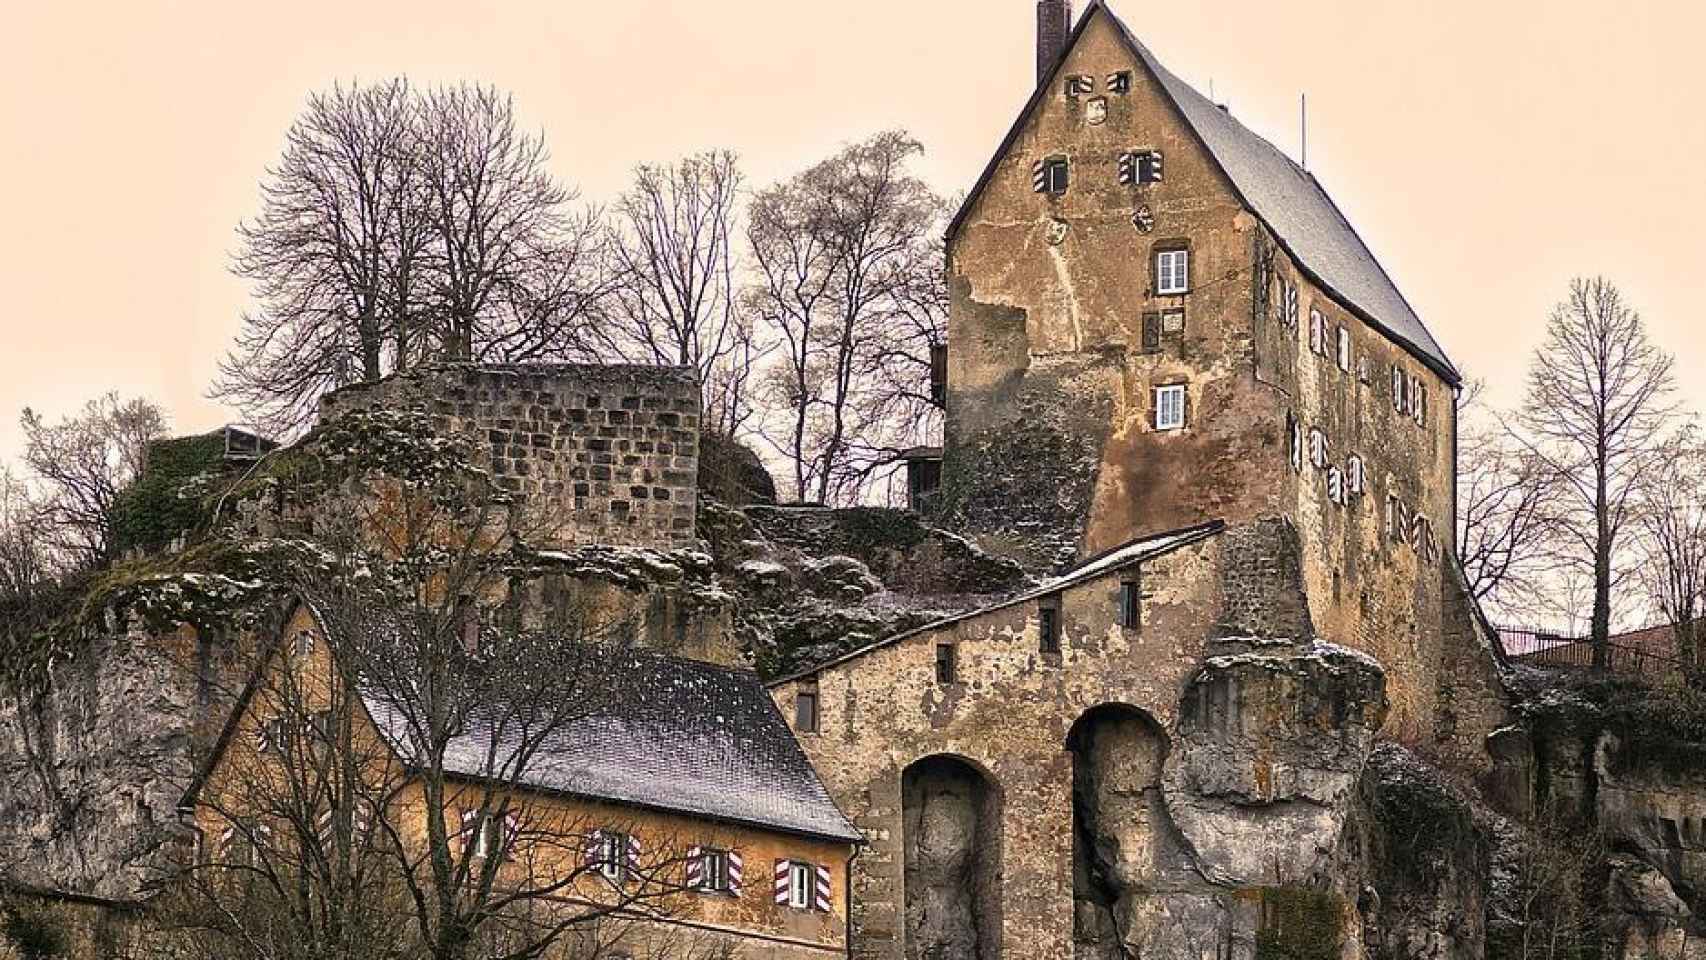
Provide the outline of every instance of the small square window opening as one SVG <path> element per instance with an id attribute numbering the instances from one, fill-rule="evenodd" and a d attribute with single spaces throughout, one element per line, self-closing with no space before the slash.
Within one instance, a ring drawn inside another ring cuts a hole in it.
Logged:
<path id="1" fill-rule="evenodd" d="M 1185 403 L 1186 389 L 1184 385 L 1171 385 L 1157 388 L 1155 392 L 1155 429 L 1160 430 L 1177 430 L 1185 427 Z"/>
<path id="2" fill-rule="evenodd" d="M 1107 87 L 1110 93 L 1118 95 L 1127 95 L 1131 92 L 1132 76 L 1131 71 L 1121 71 L 1108 75 L 1107 80 Z"/>
<path id="3" fill-rule="evenodd" d="M 1038 161 L 1033 170 L 1033 187 L 1035 192 L 1057 195 L 1064 194 L 1069 187 L 1069 161 L 1064 157 L 1057 156 Z"/>
<path id="4" fill-rule="evenodd" d="M 956 668 L 956 650 L 954 645 L 949 643 L 939 643 L 936 647 L 935 669 L 937 682 L 943 684 L 950 684 L 955 682 Z"/>

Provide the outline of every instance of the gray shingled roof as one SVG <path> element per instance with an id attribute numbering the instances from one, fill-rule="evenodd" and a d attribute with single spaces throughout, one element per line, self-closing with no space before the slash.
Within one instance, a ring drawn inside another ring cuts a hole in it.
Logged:
<path id="1" fill-rule="evenodd" d="M 1314 176 L 1165 68 L 1103 0 L 1092 0 L 1066 49 L 1075 44 L 1098 10 L 1107 13 L 1134 54 L 1156 78 L 1213 159 L 1218 163 L 1247 207 L 1262 220 L 1307 274 L 1341 301 L 1454 385 L 1461 378 L 1434 337 Z M 1053 74 L 1039 87 L 983 177 L 968 196 L 949 233 L 955 232 L 1025 121 L 1046 92 L 1056 87 Z"/>
<path id="2" fill-rule="evenodd" d="M 619 696 L 599 697 L 610 702 L 556 730 L 520 779 L 528 785 L 592 799 L 612 801 L 835 840 L 856 841 L 862 836 L 837 808 L 757 676 L 749 671 L 649 653 L 620 651 L 600 660 Z M 447 772 L 477 778 L 487 771 L 486 753 L 493 743 L 489 726 L 475 722 L 448 745 Z M 363 694 L 370 716 L 406 758 L 406 721 L 382 695 Z"/>

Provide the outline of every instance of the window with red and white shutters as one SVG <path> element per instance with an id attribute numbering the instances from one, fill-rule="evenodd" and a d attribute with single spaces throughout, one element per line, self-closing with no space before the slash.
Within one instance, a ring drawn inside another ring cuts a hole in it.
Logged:
<path id="1" fill-rule="evenodd" d="M 774 891 L 776 905 L 796 909 L 829 912 L 831 908 L 832 884 L 831 874 L 828 868 L 802 861 L 781 859 L 776 862 Z"/>

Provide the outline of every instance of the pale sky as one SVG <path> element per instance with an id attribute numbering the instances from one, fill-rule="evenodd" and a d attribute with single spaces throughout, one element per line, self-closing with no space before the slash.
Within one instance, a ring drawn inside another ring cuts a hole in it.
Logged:
<path id="1" fill-rule="evenodd" d="M 163 403 L 177 432 L 202 431 L 236 417 L 203 397 L 247 299 L 245 287 L 227 273 L 235 223 L 256 211 L 257 184 L 307 94 L 340 78 L 370 80 L 405 72 L 418 84 L 473 79 L 513 91 L 523 119 L 546 133 L 556 173 L 595 201 L 615 195 L 633 165 L 717 146 L 740 151 L 751 184 L 764 185 L 880 128 L 905 126 L 929 149 L 919 171 L 945 193 L 969 189 L 1033 85 L 1034 0 L 769 0 L 507 3 L 369 0 L 141 3 L 14 3 L 0 32 L 0 290 L 0 461 L 18 454 L 17 412 L 27 403 L 57 417 L 107 388 Z M 1163 4 L 1114 0 L 1113 7 L 1171 70 L 1223 101 L 1246 124 L 1296 156 L 1299 92 L 1308 92 L 1310 164 L 1460 368 L 1492 382 L 1495 400 L 1512 402 L 1548 309 L 1576 273 L 1604 272 L 1620 283 L 1662 346 L 1674 352 L 1690 405 L 1706 410 L 1706 74 L 1698 50 L 1706 8 L 1694 2 L 1319 0 Z"/>

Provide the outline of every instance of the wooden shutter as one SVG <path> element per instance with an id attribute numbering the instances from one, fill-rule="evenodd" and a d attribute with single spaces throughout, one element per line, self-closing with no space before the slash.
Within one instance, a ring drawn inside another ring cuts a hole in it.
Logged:
<path id="1" fill-rule="evenodd" d="M 1131 185 L 1135 183 L 1137 178 L 1136 161 L 1136 154 L 1129 152 L 1119 154 L 1117 165 L 1117 181 L 1123 185 Z"/>
<path id="2" fill-rule="evenodd" d="M 774 883 L 774 898 L 776 905 L 787 906 L 789 902 L 791 861 L 784 859 L 778 859 L 775 864 Z"/>
<path id="3" fill-rule="evenodd" d="M 737 850 L 729 849 L 727 855 L 729 892 L 736 897 L 740 896 L 743 877 L 743 860 Z"/>
<path id="4" fill-rule="evenodd" d="M 586 835 L 583 841 L 582 855 L 583 867 L 596 867 L 600 863 L 602 856 L 602 849 L 605 835 L 603 830 L 595 830 Z"/>
<path id="5" fill-rule="evenodd" d="M 1037 161 L 1033 167 L 1033 191 L 1039 193 L 1047 192 L 1049 185 L 1048 167 L 1050 162 L 1046 159 Z"/>
<path id="6" fill-rule="evenodd" d="M 814 905 L 818 911 L 828 913 L 831 908 L 832 880 L 830 871 L 825 866 L 815 866 L 815 896 Z"/>
<path id="7" fill-rule="evenodd" d="M 629 834 L 626 838 L 626 862 L 628 871 L 636 873 L 639 871 L 641 850 L 640 844 L 636 836 Z"/>
<path id="8" fill-rule="evenodd" d="M 702 847 L 696 846 L 691 846 L 687 853 L 685 882 L 688 889 L 693 890 L 701 889 L 704 883 L 704 864 Z"/>

